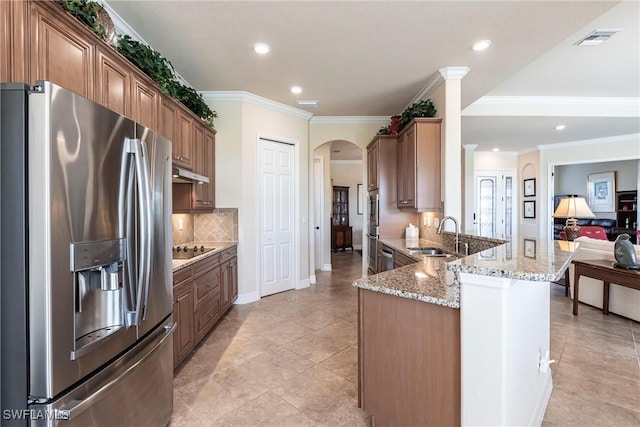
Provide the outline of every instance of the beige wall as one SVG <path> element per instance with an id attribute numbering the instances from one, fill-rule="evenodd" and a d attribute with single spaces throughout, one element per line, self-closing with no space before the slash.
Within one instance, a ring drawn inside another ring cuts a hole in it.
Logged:
<path id="1" fill-rule="evenodd" d="M 308 120 L 245 101 L 209 101 L 209 105 L 219 113 L 216 123 L 216 207 L 238 207 L 239 294 L 253 300 L 259 296 L 260 246 L 260 235 L 258 158 L 259 136 L 267 136 L 275 140 L 295 141 L 299 176 L 297 187 L 298 209 L 294 219 L 298 228 L 299 261 L 297 267 L 296 287 L 308 284 L 309 276 L 309 160 Z"/>
<path id="2" fill-rule="evenodd" d="M 524 196 L 522 191 L 518 191 L 519 196 L 517 210 L 519 228 L 518 235 L 525 237 L 533 237 L 540 236 L 542 217 L 541 212 L 545 212 L 542 208 L 542 201 L 548 196 L 541 190 L 542 187 L 538 177 L 540 176 L 540 164 L 539 153 L 537 150 L 523 154 L 518 157 L 517 180 L 518 189 L 523 188 L 524 179 L 537 178 L 536 185 L 537 189 L 535 197 L 527 197 L 526 200 L 532 200 L 536 202 L 534 219 L 524 218 L 523 207 Z"/>

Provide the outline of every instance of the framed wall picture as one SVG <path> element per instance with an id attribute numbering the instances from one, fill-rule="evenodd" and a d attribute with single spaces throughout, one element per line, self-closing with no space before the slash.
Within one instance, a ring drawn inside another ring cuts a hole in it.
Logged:
<path id="1" fill-rule="evenodd" d="M 615 172 L 601 172 L 603 173 L 589 174 L 588 177 L 588 203 L 592 212 L 615 212 Z"/>
<path id="2" fill-rule="evenodd" d="M 536 240 L 530 239 L 524 239 L 523 242 L 524 256 L 528 258 L 535 258 L 536 256 Z"/>
<path id="3" fill-rule="evenodd" d="M 535 186 L 536 181 L 535 177 L 530 179 L 525 179 L 524 182 L 524 197 L 529 197 L 534 196 L 536 195 Z"/>
<path id="4" fill-rule="evenodd" d="M 362 216 L 363 212 L 363 184 L 357 184 L 357 214 Z"/>
<path id="5" fill-rule="evenodd" d="M 524 201 L 524 207 L 523 214 L 524 218 L 535 218 L 535 201 Z"/>

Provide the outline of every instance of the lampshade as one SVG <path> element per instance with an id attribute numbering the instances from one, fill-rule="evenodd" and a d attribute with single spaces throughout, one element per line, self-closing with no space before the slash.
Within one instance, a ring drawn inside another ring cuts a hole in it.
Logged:
<path id="1" fill-rule="evenodd" d="M 561 199 L 560 203 L 553 216 L 557 218 L 567 218 L 564 230 L 569 241 L 572 241 L 579 236 L 580 227 L 577 218 L 596 218 L 583 197 L 569 197 Z"/>
<path id="2" fill-rule="evenodd" d="M 561 199 L 560 203 L 553 216 L 557 218 L 595 218 L 595 216 L 589 207 L 584 197 L 569 197 Z"/>

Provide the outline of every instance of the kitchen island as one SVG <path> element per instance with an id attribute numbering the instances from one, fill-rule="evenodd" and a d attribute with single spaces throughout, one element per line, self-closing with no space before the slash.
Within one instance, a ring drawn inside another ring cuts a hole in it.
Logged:
<path id="1" fill-rule="evenodd" d="M 537 425 L 541 423 L 552 388 L 548 357 L 549 345 L 549 282 L 558 279 L 569 264 L 577 244 L 567 242 L 521 239 L 517 242 L 502 244 L 465 257 L 428 257 L 410 253 L 403 240 L 383 240 L 382 243 L 416 260 L 415 264 L 356 280 L 353 285 L 359 288 L 359 405 L 374 417 L 377 425 Z M 440 244 L 420 240 L 420 246 L 436 246 Z"/>

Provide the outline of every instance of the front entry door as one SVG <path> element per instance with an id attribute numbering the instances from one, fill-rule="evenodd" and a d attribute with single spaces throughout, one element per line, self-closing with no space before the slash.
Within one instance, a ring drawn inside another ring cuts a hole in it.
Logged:
<path id="1" fill-rule="evenodd" d="M 483 237 L 496 238 L 502 239 L 510 241 L 514 238 L 515 229 L 514 225 L 515 213 L 513 207 L 513 202 L 515 198 L 514 190 L 514 172 L 509 170 L 486 171 L 482 170 L 476 172 L 476 193 L 477 197 L 475 210 L 476 234 Z"/>
<path id="2" fill-rule="evenodd" d="M 265 296 L 294 288 L 294 145 L 260 139 L 261 191 L 261 261 L 262 265 L 261 282 L 261 296 Z"/>

